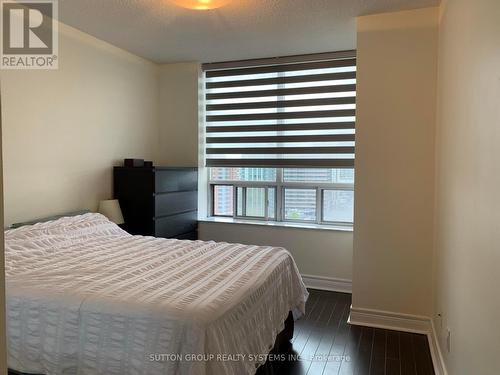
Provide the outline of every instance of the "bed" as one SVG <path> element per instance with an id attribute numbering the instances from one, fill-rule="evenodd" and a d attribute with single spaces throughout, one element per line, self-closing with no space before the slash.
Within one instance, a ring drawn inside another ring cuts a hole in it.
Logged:
<path id="1" fill-rule="evenodd" d="M 75 374 L 82 375 L 90 374 L 185 375 L 254 374 L 265 359 L 291 310 L 296 318 L 303 314 L 308 294 L 291 255 L 283 248 L 197 241 L 183 241 L 130 235 L 100 214 L 89 213 L 5 231 L 8 362 L 9 368 L 25 373 L 37 373 L 49 375 Z"/>

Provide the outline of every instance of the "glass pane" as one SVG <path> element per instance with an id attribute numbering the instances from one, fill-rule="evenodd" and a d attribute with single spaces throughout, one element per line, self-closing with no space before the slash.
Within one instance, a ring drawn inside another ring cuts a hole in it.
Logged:
<path id="1" fill-rule="evenodd" d="M 316 189 L 285 189 L 284 210 L 285 219 L 290 220 L 299 220 L 316 221 Z"/>
<path id="2" fill-rule="evenodd" d="M 268 188 L 268 218 L 271 219 L 276 219 L 276 189 L 274 188 Z"/>
<path id="3" fill-rule="evenodd" d="M 283 175 L 284 181 L 289 182 L 323 183 L 343 183 L 354 184 L 354 169 L 346 168 L 331 169 L 327 168 L 284 168 Z"/>
<path id="4" fill-rule="evenodd" d="M 334 169 L 333 180 L 332 182 L 339 183 L 347 183 L 354 184 L 354 169 L 344 168 L 342 169 Z"/>
<path id="5" fill-rule="evenodd" d="M 214 215 L 219 216 L 233 216 L 233 186 L 217 185 L 214 188 L 214 194 L 213 209 Z"/>
<path id="6" fill-rule="evenodd" d="M 237 216 L 243 216 L 243 210 L 244 192 L 244 188 L 242 187 L 237 187 Z"/>
<path id="7" fill-rule="evenodd" d="M 211 167 L 210 170 L 210 177 L 212 181 L 272 181 L 272 182 L 276 181 L 276 168 L 248 168 L 236 167 L 232 168 L 228 167 Z"/>
<path id="8" fill-rule="evenodd" d="M 265 188 L 246 188 L 246 216 L 261 217 L 265 217 Z"/>
<path id="9" fill-rule="evenodd" d="M 354 192 L 350 190 L 325 190 L 323 193 L 323 221 L 340 222 L 346 222 L 353 223 L 353 218 Z"/>

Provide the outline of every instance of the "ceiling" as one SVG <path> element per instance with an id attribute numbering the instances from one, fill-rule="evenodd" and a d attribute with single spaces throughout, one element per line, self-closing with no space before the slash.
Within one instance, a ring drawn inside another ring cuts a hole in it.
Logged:
<path id="1" fill-rule="evenodd" d="M 355 17 L 361 15 L 418 8 L 437 5 L 440 0 L 234 0 L 225 7 L 208 11 L 190 10 L 178 7 L 167 0 L 59 0 L 59 17 L 61 21 L 96 37 L 157 63 L 188 61 L 210 62 L 322 52 L 355 48 Z"/>

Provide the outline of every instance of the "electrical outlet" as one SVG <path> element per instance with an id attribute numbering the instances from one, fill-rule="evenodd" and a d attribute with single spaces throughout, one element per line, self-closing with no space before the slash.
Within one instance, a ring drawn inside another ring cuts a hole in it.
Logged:
<path id="1" fill-rule="evenodd" d="M 447 328 L 446 333 L 447 333 L 446 340 L 446 347 L 449 354 L 451 351 L 451 332 L 449 328 Z"/>

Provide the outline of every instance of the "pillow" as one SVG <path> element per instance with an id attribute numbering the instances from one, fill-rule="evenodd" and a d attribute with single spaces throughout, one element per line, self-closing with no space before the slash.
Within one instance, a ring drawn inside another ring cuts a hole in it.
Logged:
<path id="1" fill-rule="evenodd" d="M 76 211 L 58 215 L 55 215 L 43 218 L 35 219 L 30 221 L 15 223 L 10 226 L 11 229 L 13 229 L 28 225 L 32 225 L 38 223 L 52 221 L 64 217 L 76 216 L 86 214 L 92 212 L 89 210 L 78 210 L 80 211 Z"/>

